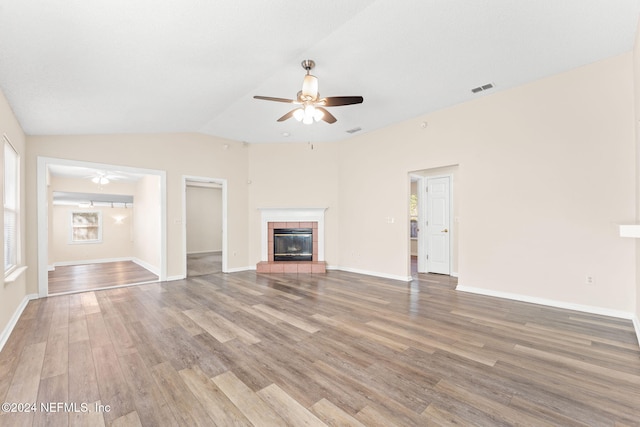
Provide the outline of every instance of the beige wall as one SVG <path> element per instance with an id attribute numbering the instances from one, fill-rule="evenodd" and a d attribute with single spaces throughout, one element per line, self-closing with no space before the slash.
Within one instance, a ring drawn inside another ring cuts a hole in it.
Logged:
<path id="1" fill-rule="evenodd" d="M 132 258 L 133 252 L 131 230 L 131 215 L 132 209 L 101 207 L 86 209 L 81 209 L 71 206 L 54 206 L 51 212 L 53 219 L 53 230 L 50 230 L 50 238 L 52 239 L 53 253 L 50 257 L 55 265 L 60 264 L 79 263 L 89 261 L 104 261 L 119 258 Z M 77 211 L 97 211 L 102 213 L 102 238 L 101 242 L 81 244 L 70 242 L 71 213 Z M 117 223 L 115 217 L 122 216 L 122 223 Z"/>
<path id="2" fill-rule="evenodd" d="M 640 224 L 640 128 L 640 24 L 637 29 L 633 55 L 633 72 L 634 94 L 634 115 L 636 150 L 636 219 L 636 224 Z M 636 284 L 635 307 L 635 320 L 636 334 L 640 342 L 640 239 L 636 239 L 636 260 L 635 264 L 636 270 Z"/>
<path id="3" fill-rule="evenodd" d="M 635 311 L 635 242 L 619 237 L 618 224 L 635 220 L 635 151 L 633 113 L 632 57 L 629 53 L 512 89 L 483 96 L 476 100 L 343 141 L 315 145 L 314 150 L 307 144 L 252 145 L 249 151 L 250 179 L 250 258 L 254 264 L 260 259 L 260 223 L 258 207 L 327 207 L 327 260 L 330 265 L 393 277 L 407 277 L 409 250 L 408 203 L 410 188 L 407 173 L 458 164 L 454 195 L 459 205 L 457 242 L 459 284 L 468 288 L 629 313 Z M 596 278 L 593 286 L 585 283 L 586 275 Z M 272 160 L 284 160 L 284 167 L 274 167 Z"/>
<path id="4" fill-rule="evenodd" d="M 339 265 L 340 247 L 339 206 L 339 184 L 343 178 L 339 166 L 339 143 L 309 144 L 289 143 L 287 144 L 252 144 L 249 148 L 249 163 L 250 167 L 249 182 L 249 244 L 250 262 L 255 267 L 261 256 L 261 228 L 259 208 L 327 208 L 325 215 L 325 259 L 329 265 Z"/>
<path id="5" fill-rule="evenodd" d="M 24 273 L 13 282 L 9 283 L 4 283 L 4 275 L 2 275 L 3 282 L 0 286 L 0 335 L 10 323 L 12 317 L 25 299 L 28 294 L 36 292 L 35 288 L 29 289 L 27 285 L 27 273 Z M 3 93 L 0 90 L 0 134 L 5 134 L 19 154 L 21 158 L 21 182 L 24 183 L 25 175 L 25 136 L 6 99 Z M 22 185 L 20 196 L 22 213 L 21 218 L 21 235 L 25 236 L 25 186 Z M 27 262 L 25 259 L 25 243 L 23 238 L 21 256 L 23 265 Z M 0 163 L 2 171 L 4 171 L 4 149 L 2 149 L 0 155 Z M 0 173 L 0 191 L 4 191 L 3 173 Z M 4 247 L 0 250 L 4 260 Z M 3 236 L 4 241 L 4 228 L 0 232 Z M 2 210 L 0 216 L 4 222 Z"/>
<path id="6" fill-rule="evenodd" d="M 167 272 L 169 278 L 184 276 L 182 197 L 183 186 L 182 175 L 207 176 L 228 180 L 228 209 L 233 213 L 228 219 L 229 268 L 240 268 L 248 265 L 247 245 L 248 237 L 246 226 L 248 222 L 247 180 L 248 168 L 246 147 L 241 143 L 199 134 L 165 134 L 161 135 L 105 135 L 83 136 L 28 136 L 26 161 L 27 175 L 27 226 L 32 232 L 27 237 L 27 259 L 31 267 L 28 282 L 29 292 L 37 293 L 37 243 L 35 230 L 37 226 L 36 197 L 36 181 L 37 157 L 42 156 L 166 171 L 167 181 Z"/>
<path id="7" fill-rule="evenodd" d="M 217 251 L 222 251 L 222 189 L 203 186 L 197 186 L 187 185 L 186 190 L 186 205 L 187 253 L 197 253 Z"/>
<path id="8" fill-rule="evenodd" d="M 4 286 L 0 291 L 0 325 L 5 324 L 24 296 L 37 291 L 36 190 L 36 158 L 43 156 L 162 170 L 167 171 L 167 239 L 169 276 L 184 275 L 182 208 L 183 175 L 226 178 L 229 192 L 229 268 L 251 266 L 260 260 L 260 207 L 326 207 L 326 259 L 330 265 L 406 278 L 408 271 L 408 172 L 459 164 L 455 190 L 459 201 L 459 282 L 463 286 L 626 312 L 635 312 L 640 304 L 635 277 L 635 241 L 619 238 L 617 225 L 636 220 L 636 148 L 634 132 L 632 54 L 628 53 L 556 76 L 495 94 L 339 142 L 314 144 L 249 145 L 198 134 L 27 137 L 26 158 L 26 207 L 28 280 Z M 24 150 L 24 136 L 3 97 L 0 101 L 0 124 L 20 150 Z M 585 285 L 586 274 L 595 277 L 595 285 Z M 282 167 L 272 166 L 275 159 L 286 161 Z"/>
<path id="9" fill-rule="evenodd" d="M 162 226 L 161 219 L 162 206 L 161 205 L 161 181 L 159 176 L 153 175 L 145 175 L 136 183 L 136 187 L 134 195 L 134 203 L 135 209 L 133 217 L 133 247 L 134 257 L 148 269 L 160 276 L 161 258 Z"/>
<path id="10" fill-rule="evenodd" d="M 49 265 L 79 261 L 104 260 L 118 258 L 133 258 L 133 249 L 132 220 L 135 206 L 126 209 L 122 207 L 96 207 L 89 209 L 83 209 L 72 206 L 56 206 L 50 205 L 49 209 L 51 220 L 51 226 L 49 230 Z M 91 210 L 101 212 L 103 225 L 102 242 L 98 243 L 78 244 L 70 243 L 70 218 L 72 211 Z M 99 186 L 87 180 L 54 177 L 50 179 L 49 192 L 55 191 L 106 194 L 134 195 L 134 184 L 112 181 L 107 185 Z M 120 221 L 115 220 L 120 217 Z"/>
<path id="11" fill-rule="evenodd" d="M 502 92 L 360 136 L 340 143 L 340 167 L 342 171 L 340 185 L 340 263 L 362 269 L 400 275 L 406 274 L 408 229 L 403 222 L 387 223 L 385 217 L 406 218 L 406 200 L 410 190 L 406 172 L 454 164 L 459 165 L 459 182 L 456 191 L 460 206 L 459 221 L 459 284 L 499 292 L 628 312 L 635 311 L 635 243 L 619 237 L 617 224 L 635 219 L 635 158 L 633 114 L 632 56 L 625 54 L 562 74 Z M 585 285 L 585 275 L 595 276 L 595 285 Z"/>

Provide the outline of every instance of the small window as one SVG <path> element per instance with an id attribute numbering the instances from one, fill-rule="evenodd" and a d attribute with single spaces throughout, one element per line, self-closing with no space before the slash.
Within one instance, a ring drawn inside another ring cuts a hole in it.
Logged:
<path id="1" fill-rule="evenodd" d="M 100 211 L 75 211 L 71 213 L 71 243 L 100 243 L 102 240 L 102 219 Z"/>
<path id="2" fill-rule="evenodd" d="M 19 232 L 20 226 L 19 222 L 20 218 L 20 214 L 19 210 L 20 204 L 19 198 L 20 190 L 19 175 L 20 177 L 19 164 L 20 160 L 19 156 L 6 135 L 4 135 L 4 195 L 3 199 L 4 209 L 4 263 L 5 277 L 18 267 L 20 260 L 20 239 Z"/>

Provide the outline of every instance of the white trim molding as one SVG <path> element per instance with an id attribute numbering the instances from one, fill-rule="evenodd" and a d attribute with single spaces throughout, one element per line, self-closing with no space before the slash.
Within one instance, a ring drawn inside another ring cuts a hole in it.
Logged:
<path id="1" fill-rule="evenodd" d="M 640 238 L 640 225 L 636 224 L 631 224 L 627 225 L 619 225 L 619 228 L 620 236 L 623 237 Z"/>
<path id="2" fill-rule="evenodd" d="M 57 267 L 78 265 L 96 264 L 115 262 L 129 261 L 133 261 L 133 258 L 129 257 L 115 257 L 113 258 L 107 258 L 84 260 L 69 261 L 55 262 L 52 267 L 53 271 Z"/>
<path id="3" fill-rule="evenodd" d="M 507 299 L 536 304 L 565 309 L 600 315 L 624 319 L 633 320 L 635 316 L 633 313 L 609 309 L 593 306 L 582 305 L 559 301 L 523 295 L 490 290 L 479 288 L 458 285 L 456 288 L 457 291 L 467 292 L 482 295 Z"/>
<path id="4" fill-rule="evenodd" d="M 261 212 L 261 233 L 262 237 L 261 252 L 261 261 L 268 261 L 268 222 L 318 222 L 318 261 L 325 261 L 324 248 L 325 250 L 324 230 L 325 222 L 324 215 L 327 208 L 258 208 Z"/>
<path id="5" fill-rule="evenodd" d="M 406 276 L 394 275 L 383 273 L 365 270 L 355 268 L 335 266 L 327 266 L 327 270 L 336 270 L 353 273 L 365 275 L 382 278 L 400 281 L 405 282 L 410 282 L 415 279 L 411 276 Z"/>
<path id="6" fill-rule="evenodd" d="M 639 319 L 635 314 L 632 319 L 638 343 L 639 347 L 640 345 L 640 321 Z"/>
<path id="7" fill-rule="evenodd" d="M 160 179 L 159 192 L 160 203 L 159 207 L 160 223 L 160 247 L 158 248 L 160 261 L 159 272 L 159 281 L 165 281 L 167 273 L 167 171 L 99 163 L 84 161 L 37 156 L 36 182 L 37 196 L 37 271 L 38 295 L 45 298 L 48 294 L 48 272 L 51 265 L 48 265 L 49 229 L 48 219 L 49 213 L 48 182 L 48 171 L 49 165 L 59 165 L 83 167 L 106 170 L 116 170 L 138 174 L 156 176 Z"/>
<path id="8" fill-rule="evenodd" d="M 1 352 L 18 321 L 29 301 L 39 298 L 37 294 L 30 294 L 25 296 L 20 304 L 16 309 L 16 310 L 6 326 L 0 335 L 0 350 Z"/>
<path id="9" fill-rule="evenodd" d="M 151 264 L 143 260 L 135 257 L 131 259 L 132 262 L 144 268 L 149 271 L 158 276 L 160 276 L 160 271 L 158 267 Z"/>
<path id="10" fill-rule="evenodd" d="M 467 292 L 482 295 L 507 299 L 536 304 L 565 309 L 605 316 L 623 319 L 631 320 L 634 328 L 639 347 L 640 345 L 640 321 L 635 313 L 608 309 L 599 307 L 576 304 L 522 295 L 489 290 L 485 289 L 458 285 L 456 288 L 457 291 Z"/>

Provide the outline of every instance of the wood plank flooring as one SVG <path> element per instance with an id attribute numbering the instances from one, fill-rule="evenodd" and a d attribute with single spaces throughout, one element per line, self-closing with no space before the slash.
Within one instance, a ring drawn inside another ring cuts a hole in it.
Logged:
<path id="1" fill-rule="evenodd" d="M 118 261 L 116 262 L 86 264 L 66 266 L 59 266 L 48 273 L 48 284 L 49 294 L 84 291 L 153 281 L 157 281 L 159 277 L 138 264 L 131 261 Z"/>
<path id="2" fill-rule="evenodd" d="M 454 291 L 456 280 L 447 276 L 420 274 L 411 284 L 343 272 L 332 271 L 324 275 L 259 275 L 253 272 L 201 276 L 178 281 L 58 296 L 30 301 L 0 356 L 0 401 L 18 404 L 36 403 L 36 411 L 18 413 L 0 411 L 1 426 L 141 426 L 286 426 L 414 426 L 447 425 L 497 426 L 640 426 L 640 350 L 630 321 L 458 292 Z M 45 412 L 41 403 L 62 403 Z"/>
<path id="3" fill-rule="evenodd" d="M 213 252 L 187 254 L 187 276 L 190 277 L 200 276 L 215 273 L 222 273 L 222 251 L 215 251 Z"/>

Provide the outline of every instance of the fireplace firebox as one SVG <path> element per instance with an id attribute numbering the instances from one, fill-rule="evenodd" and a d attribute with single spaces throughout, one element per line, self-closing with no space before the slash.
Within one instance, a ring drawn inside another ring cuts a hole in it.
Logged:
<path id="1" fill-rule="evenodd" d="M 313 245 L 313 230 L 310 228 L 275 228 L 273 236 L 274 261 L 312 261 Z"/>

